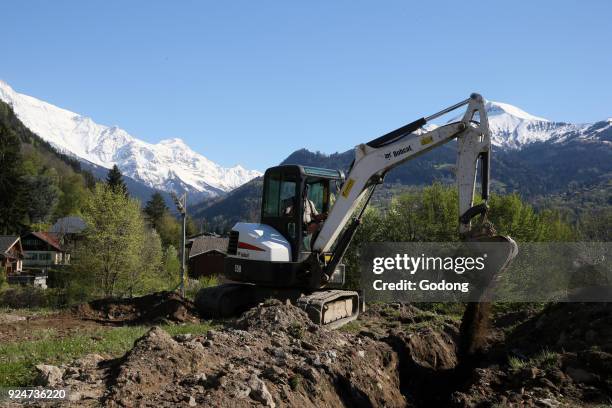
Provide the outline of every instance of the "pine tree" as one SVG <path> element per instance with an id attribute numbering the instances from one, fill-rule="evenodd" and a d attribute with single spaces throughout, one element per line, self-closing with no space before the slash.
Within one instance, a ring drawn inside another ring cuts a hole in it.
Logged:
<path id="1" fill-rule="evenodd" d="M 107 183 L 112 190 L 117 193 L 120 192 L 127 196 L 128 194 L 127 186 L 125 184 L 122 174 L 116 164 L 109 171 L 107 177 Z"/>
<path id="2" fill-rule="evenodd" d="M 163 197 L 160 192 L 156 191 L 151 197 L 149 201 L 145 205 L 144 211 L 150 224 L 157 230 L 159 230 L 160 221 L 161 221 L 164 215 L 168 212 L 168 208 Z"/>
<path id="3" fill-rule="evenodd" d="M 0 234 L 19 233 L 23 227 L 23 222 L 27 209 L 27 202 L 26 197 L 27 191 L 27 187 L 24 182 L 24 173 L 22 165 L 22 159 L 20 151 L 20 142 L 16 134 L 11 130 L 2 124 L 0 124 Z"/>
<path id="4" fill-rule="evenodd" d="M 48 222 L 58 203 L 61 191 L 55 183 L 52 177 L 46 174 L 34 176 L 29 176 L 25 178 L 25 183 L 28 187 L 28 215 L 31 223 L 41 223 Z"/>

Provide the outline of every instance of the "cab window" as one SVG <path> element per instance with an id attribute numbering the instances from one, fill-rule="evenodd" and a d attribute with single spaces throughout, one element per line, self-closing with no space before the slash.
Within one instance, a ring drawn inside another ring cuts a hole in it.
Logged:
<path id="1" fill-rule="evenodd" d="M 279 207 L 280 175 L 273 175 L 275 174 L 269 176 L 266 183 L 266 187 L 264 195 L 264 216 L 278 216 Z"/>
<path id="2" fill-rule="evenodd" d="M 280 174 L 270 174 L 267 179 L 264 195 L 264 204 L 263 208 L 264 216 L 270 216 L 274 217 L 290 215 L 293 210 L 295 201 L 296 183 L 294 180 L 288 179 L 282 179 Z"/>
<path id="3" fill-rule="evenodd" d="M 318 213 L 323 213 L 327 208 L 327 203 L 326 184 L 322 180 L 318 182 L 308 183 L 308 198 L 314 205 Z"/>
<path id="4" fill-rule="evenodd" d="M 280 195 L 281 211 L 280 215 L 285 216 L 292 216 L 295 214 L 295 210 L 297 201 L 295 193 L 296 193 L 296 181 L 283 180 L 281 184 Z"/>

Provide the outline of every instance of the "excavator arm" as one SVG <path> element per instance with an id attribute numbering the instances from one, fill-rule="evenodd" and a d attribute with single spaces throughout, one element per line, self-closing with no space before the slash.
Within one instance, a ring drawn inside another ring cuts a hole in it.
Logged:
<path id="1" fill-rule="evenodd" d="M 312 247 L 314 254 L 333 252 L 332 259 L 326 264 L 324 275 L 329 278 L 342 258 L 360 222 L 362 216 L 376 185 L 382 183 L 385 175 L 388 171 L 433 149 L 456 139 L 458 143 L 456 169 L 456 176 L 459 195 L 460 233 L 465 234 L 470 231 L 471 221 L 474 216 L 486 212 L 486 202 L 489 190 L 490 134 L 483 98 L 477 94 L 472 94 L 469 98 L 432 115 L 418 120 L 367 143 L 358 145 L 355 149 L 355 159 L 335 202 Z M 423 131 L 422 127 L 434 119 L 467 105 L 466 110 L 461 120 L 441 126 L 429 131 Z M 473 207 L 479 160 L 480 162 L 483 204 Z"/>

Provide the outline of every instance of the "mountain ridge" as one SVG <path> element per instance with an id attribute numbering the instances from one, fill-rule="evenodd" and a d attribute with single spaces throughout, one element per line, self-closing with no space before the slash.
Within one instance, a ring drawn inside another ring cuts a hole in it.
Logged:
<path id="1" fill-rule="evenodd" d="M 91 118 L 56 106 L 31 96 L 18 93 L 5 82 L 0 79 L 0 99 L 9 104 L 17 116 L 27 127 L 61 152 L 97 166 L 109 168 L 116 164 L 125 175 L 142 183 L 151 188 L 166 191 L 177 189 L 194 193 L 202 197 L 217 196 L 231 190 L 260 175 L 259 171 L 246 169 L 239 165 L 228 168 L 224 168 L 202 155 L 194 151 L 180 138 L 169 138 L 154 144 L 140 140 L 118 126 L 107 126 L 96 123 Z"/>
<path id="2" fill-rule="evenodd" d="M 492 138 L 498 142 L 514 132 L 519 136 L 524 131 L 535 132 L 540 126 L 551 126 L 552 132 L 544 137 L 535 138 L 526 143 L 527 138 L 519 137 L 516 144 L 492 143 L 492 191 L 499 193 L 518 193 L 532 203 L 542 202 L 543 197 L 554 196 L 581 189 L 592 189 L 598 186 L 608 189 L 608 202 L 612 203 L 611 187 L 612 171 L 612 119 L 587 124 L 575 125 L 563 122 L 554 122 L 528 114 L 508 119 L 506 110 L 489 116 L 492 121 Z M 195 218 L 205 219 L 221 232 L 238 221 L 257 221 L 261 200 L 262 182 L 258 177 L 215 201 L 194 206 L 192 210 Z M 391 170 L 385 177 L 385 182 L 392 193 L 394 186 L 423 186 L 435 182 L 450 183 L 454 182 L 454 169 L 456 158 L 456 142 L 451 142 Z M 347 171 L 355 155 L 354 149 L 328 154 L 303 148 L 294 151 L 279 164 L 295 164 L 337 169 Z M 428 130 L 436 127 L 432 124 Z"/>

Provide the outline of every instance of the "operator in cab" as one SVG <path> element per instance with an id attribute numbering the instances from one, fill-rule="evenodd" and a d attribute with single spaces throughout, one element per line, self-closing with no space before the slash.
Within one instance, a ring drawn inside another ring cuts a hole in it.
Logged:
<path id="1" fill-rule="evenodd" d="M 320 228 L 322 220 L 323 221 L 327 218 L 327 214 L 320 214 L 317 209 L 315 203 L 309 198 L 309 184 L 306 184 L 304 193 L 303 206 L 303 219 L 304 229 L 303 248 L 307 251 L 311 251 L 312 237 Z"/>
<path id="2" fill-rule="evenodd" d="M 311 249 L 311 242 L 313 234 L 319 230 L 321 222 L 327 218 L 327 214 L 320 214 L 317 209 L 315 204 L 309 197 L 309 185 L 306 184 L 303 196 L 302 204 L 303 206 L 303 226 L 304 236 L 302 245 L 304 249 L 310 251 Z M 293 215 L 293 206 L 291 205 L 285 209 L 285 215 Z"/>

